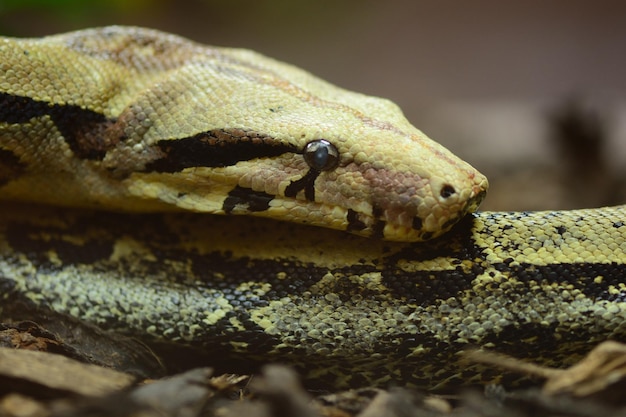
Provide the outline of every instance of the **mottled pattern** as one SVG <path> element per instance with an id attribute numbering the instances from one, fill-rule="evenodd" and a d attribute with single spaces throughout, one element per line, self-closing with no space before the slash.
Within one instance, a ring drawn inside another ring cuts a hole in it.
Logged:
<path id="1" fill-rule="evenodd" d="M 309 384 L 320 380 L 338 387 L 399 382 L 432 388 L 458 382 L 496 381 L 498 374 L 459 361 L 464 348 L 479 346 L 559 365 L 570 363 L 601 339 L 626 340 L 626 245 L 625 206 L 583 211 L 532 213 L 483 213 L 464 216 L 478 206 L 487 188 L 486 178 L 409 124 L 392 102 L 344 91 L 298 69 L 249 51 L 209 47 L 159 32 L 136 28 L 108 27 L 37 39 L 0 38 L 0 198 L 68 206 L 61 208 L 4 202 L 0 206 L 0 307 L 33 304 L 150 342 L 199 348 L 216 367 L 231 359 L 237 364 L 279 361 L 299 367 Z M 255 215 L 316 225 L 322 228 L 250 217 L 214 216 L 206 213 Z M 79 210 L 77 206 L 128 211 L 180 211 L 137 214 Z M 427 243 L 399 243 L 382 240 L 419 241 L 437 237 L 458 223 L 452 231 Z M 330 228 L 384 239 L 365 239 Z"/>
<path id="2" fill-rule="evenodd" d="M 424 240 L 441 234 L 481 202 L 488 184 L 485 177 L 409 124 L 397 107 L 388 101 L 345 91 L 296 68 L 249 51 L 205 46 L 157 31 L 127 27 L 107 27 L 36 39 L 0 38 L 0 151 L 12 153 L 12 160 L 0 159 L 0 198 L 131 211 L 188 211 L 255 215 L 344 230 L 363 235 L 402 241 Z M 328 170 L 311 167 L 304 155 L 307 144 L 324 139 L 337 148 L 337 165 Z M 263 210 L 225 210 L 232 205 L 224 200 L 238 187 L 250 190 L 249 194 L 272 196 Z M 15 160 L 27 167 L 18 176 L 5 173 L 14 172 Z"/>
<path id="3" fill-rule="evenodd" d="M 277 361 L 297 365 L 311 385 L 321 381 L 341 387 L 365 384 L 406 383 L 431 388 L 455 383 L 499 380 L 497 373 L 460 362 L 459 353 L 469 347 L 484 347 L 557 366 L 571 363 L 602 339 L 626 340 L 626 206 L 566 212 L 522 213 L 480 213 L 466 218 L 449 234 L 426 244 L 404 244 L 376 241 L 328 230 L 251 218 L 226 218 L 202 215 L 127 215 L 3 206 L 0 213 L 0 288 L 13 288 L 4 297 L 24 299 L 148 341 L 168 341 L 199 347 L 220 356 L 212 365 L 222 365 L 226 356 L 244 362 Z"/>

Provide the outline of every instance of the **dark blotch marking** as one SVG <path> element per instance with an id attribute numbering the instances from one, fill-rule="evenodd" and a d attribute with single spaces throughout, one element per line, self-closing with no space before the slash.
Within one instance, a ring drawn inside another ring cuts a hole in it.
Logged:
<path id="1" fill-rule="evenodd" d="M 372 215 L 373 217 L 378 219 L 382 217 L 384 211 L 383 210 L 383 209 L 375 205 L 372 208 Z"/>
<path id="2" fill-rule="evenodd" d="M 24 253 L 34 264 L 50 270 L 62 269 L 63 267 L 51 262 L 49 258 L 49 252 L 54 251 L 64 265 L 77 264 L 92 264 L 98 261 L 108 259 L 113 251 L 112 241 L 94 239 L 86 241 L 82 244 L 75 244 L 66 239 L 67 231 L 50 227 L 37 227 L 30 224 L 12 223 L 7 226 L 6 236 L 8 244 L 17 252 Z"/>
<path id="3" fill-rule="evenodd" d="M 461 213 L 459 213 L 455 216 L 454 216 L 446 221 L 442 226 L 443 230 L 447 230 L 458 222 L 461 216 Z"/>
<path id="4" fill-rule="evenodd" d="M 548 284 L 553 283 L 570 284 L 591 299 L 599 299 L 611 301 L 623 301 L 626 297 L 626 292 L 616 293 L 610 288 L 618 288 L 626 275 L 626 265 L 615 262 L 609 263 L 555 263 L 546 265 L 516 264 L 513 258 L 504 259 L 501 263 L 489 264 L 484 248 L 477 245 L 472 239 L 474 216 L 465 216 L 447 235 L 425 242 L 418 242 L 410 244 L 385 259 L 386 268 L 383 273 L 384 284 L 395 297 L 420 305 L 428 305 L 452 297 L 468 298 L 466 291 L 474 291 L 474 278 L 484 272 L 490 266 L 518 282 L 519 286 L 502 296 L 516 297 L 523 293 L 544 293 L 537 289 L 536 283 Z M 403 261 L 425 261 L 437 259 L 441 257 L 448 257 L 456 260 L 456 267 L 445 270 L 407 272 L 396 266 Z M 599 282 L 595 282 L 598 276 L 606 277 Z M 463 265 L 472 265 L 470 269 L 464 268 Z"/>
<path id="5" fill-rule="evenodd" d="M 384 213 L 383 209 L 378 206 L 374 205 L 372 208 L 372 216 L 378 221 L 373 225 L 371 237 L 376 238 L 384 238 L 384 228 L 386 224 L 385 220 L 380 220 Z"/>
<path id="6" fill-rule="evenodd" d="M 546 282 L 569 283 L 590 298 L 612 301 L 623 302 L 626 297 L 626 292 L 613 292 L 610 288 L 619 288 L 623 281 L 622 277 L 626 276 L 626 265 L 613 262 L 611 263 L 571 263 L 551 264 L 543 266 L 524 264 L 510 266 L 510 273 L 515 276 L 517 280 L 528 284 L 530 292 L 534 282 Z M 594 280 L 599 276 L 606 277 L 600 283 Z"/>
<path id="7" fill-rule="evenodd" d="M 378 271 L 374 265 L 354 265 L 333 269 L 318 266 L 312 263 L 295 261 L 291 259 L 283 259 L 267 260 L 251 258 L 230 258 L 224 253 L 215 252 L 207 254 L 192 256 L 192 269 L 196 282 L 201 286 L 205 284 L 221 292 L 231 305 L 238 309 L 242 308 L 248 310 L 262 306 L 266 306 L 272 301 L 310 291 L 311 286 L 316 284 L 327 274 L 332 272 L 337 278 L 325 284 L 324 291 L 328 293 L 334 293 L 342 299 L 348 301 L 356 295 L 372 299 L 379 297 L 379 291 L 372 288 L 366 288 L 354 282 L 350 277 L 353 276 Z M 260 297 L 254 293 L 254 288 L 241 289 L 240 284 L 250 282 L 251 270 L 256 282 L 269 284 L 270 288 L 264 296 Z M 287 273 L 288 279 L 278 279 L 278 273 Z M 167 253 L 167 258 L 172 257 L 172 253 Z M 189 277 L 180 277 L 184 282 Z M 185 253 L 186 258 L 189 254 Z"/>
<path id="8" fill-rule="evenodd" d="M 0 187 L 19 177 L 26 169 L 26 165 L 20 162 L 19 157 L 12 152 L 7 150 L 0 149 Z"/>
<path id="9" fill-rule="evenodd" d="M 99 160 L 103 159 L 107 151 L 116 145 L 120 139 L 114 135 L 107 134 L 107 130 L 116 122 L 99 113 L 76 105 L 66 104 L 61 105 L 39 101 L 26 97 L 16 96 L 0 92 L 0 122 L 13 123 L 25 123 L 34 118 L 49 116 L 76 156 L 80 158 L 92 160 Z"/>
<path id="10" fill-rule="evenodd" d="M 371 237 L 374 238 L 378 238 L 382 239 L 384 236 L 384 228 L 386 224 L 386 222 L 382 220 L 378 220 L 374 225 L 372 228 L 372 232 Z"/>
<path id="11" fill-rule="evenodd" d="M 362 231 L 368 227 L 360 218 L 359 213 L 353 210 L 349 209 L 347 215 L 348 227 L 347 225 L 346 231 L 351 232 L 358 232 Z M 375 238 L 384 238 L 384 228 L 386 224 L 385 220 L 380 220 L 379 218 L 382 214 L 382 209 L 373 206 L 373 215 L 377 220 L 373 225 L 371 229 L 370 237 Z"/>
<path id="12" fill-rule="evenodd" d="M 245 206 L 248 211 L 253 212 L 265 211 L 269 208 L 269 204 L 275 196 L 262 192 L 238 186 L 229 193 L 227 198 L 225 199 L 222 207 L 226 214 L 230 214 L 238 206 Z"/>
<path id="13" fill-rule="evenodd" d="M 347 216 L 347 220 L 348 224 L 345 231 L 353 232 L 357 232 L 362 230 L 366 228 L 366 224 L 359 219 L 359 213 L 351 209 L 348 209 Z"/>
<path id="14" fill-rule="evenodd" d="M 293 181 L 286 187 L 285 192 L 286 197 L 294 198 L 300 190 L 304 190 L 306 200 L 311 201 L 315 201 L 315 191 L 314 184 L 316 179 L 320 173 L 318 170 L 310 169 L 303 177 L 295 181 Z"/>
<path id="15" fill-rule="evenodd" d="M 568 229 L 564 226 L 559 226 L 554 229 L 561 235 L 563 235 L 567 230 Z"/>
<path id="16" fill-rule="evenodd" d="M 174 140 L 160 140 L 154 145 L 162 151 L 163 157 L 146 165 L 146 172 L 152 171 L 166 173 L 180 172 L 186 168 L 195 167 L 221 167 L 232 166 L 239 162 L 262 158 L 273 157 L 288 153 L 298 153 L 297 148 L 291 145 L 286 144 L 272 138 L 249 132 L 235 129 L 231 130 L 214 130 L 198 134 L 190 137 Z"/>
<path id="17" fill-rule="evenodd" d="M 624 222 L 620 221 L 613 223 L 613 227 L 615 228 L 619 228 L 624 226 Z"/>
<path id="18" fill-rule="evenodd" d="M 13 124 L 16 123 L 24 123 L 33 118 L 49 114 L 51 107 L 48 103 L 38 102 L 28 98 L 10 95 L 5 93 L 0 93 L 0 121 Z"/>
<path id="19" fill-rule="evenodd" d="M 384 262 L 386 267 L 383 273 L 383 283 L 395 297 L 420 305 L 426 305 L 432 303 L 436 300 L 444 300 L 450 297 L 456 297 L 459 293 L 472 289 L 472 282 L 476 275 L 484 272 L 484 262 L 475 262 L 486 258 L 481 249 L 473 241 L 471 231 L 473 227 L 474 216 L 467 216 L 448 233 L 442 237 L 425 242 L 417 242 L 406 245 L 401 250 L 386 257 Z M 454 269 L 439 271 L 417 271 L 407 272 L 397 266 L 405 260 L 410 262 L 415 261 L 420 262 L 434 260 L 441 257 L 462 260 L 472 260 L 479 270 L 465 271 L 458 264 Z"/>
<path id="20" fill-rule="evenodd" d="M 412 224 L 412 228 L 416 230 L 421 230 L 423 226 L 423 221 L 420 217 L 416 216 L 413 219 Z"/>

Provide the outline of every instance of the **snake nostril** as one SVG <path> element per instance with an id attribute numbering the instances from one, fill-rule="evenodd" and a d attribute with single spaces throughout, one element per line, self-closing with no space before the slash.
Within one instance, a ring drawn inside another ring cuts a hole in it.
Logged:
<path id="1" fill-rule="evenodd" d="M 456 193 L 456 191 L 454 187 L 448 184 L 446 184 L 441 188 L 440 195 L 441 197 L 446 199 L 452 196 L 452 195 Z"/>

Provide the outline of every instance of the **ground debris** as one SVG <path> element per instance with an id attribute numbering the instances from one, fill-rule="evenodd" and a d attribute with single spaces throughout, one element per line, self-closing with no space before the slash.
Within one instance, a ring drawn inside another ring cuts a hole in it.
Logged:
<path id="1" fill-rule="evenodd" d="M 291 368 L 275 365 L 266 366 L 259 375 L 213 375 L 210 368 L 198 368 L 165 378 L 141 381 L 130 375 L 45 352 L 0 348 L 0 416 L 41 417 L 105 417 L 201 417 L 205 416 L 288 417 L 484 417 L 498 416 L 527 417 L 552 416 L 567 417 L 626 416 L 626 400 L 608 392 L 623 392 L 624 371 L 626 366 L 626 346 L 615 343 L 604 343 L 578 364 L 566 370 L 550 369 L 483 352 L 472 355 L 472 359 L 509 370 L 524 371 L 547 379 L 545 385 L 509 391 L 500 386 L 488 386 L 484 391 L 461 388 L 452 396 L 439 396 L 423 391 L 400 387 L 384 389 L 370 387 L 316 395 L 303 389 L 297 375 Z"/>
<path id="2" fill-rule="evenodd" d="M 586 356 L 576 364 L 567 369 L 554 369 L 530 363 L 511 357 L 487 351 L 474 351 L 467 355 L 468 360 L 491 365 L 506 370 L 546 379 L 542 391 L 544 395 L 551 396 L 566 395 L 583 398 L 590 397 L 600 400 L 619 404 L 624 402 L 623 392 L 626 387 L 626 345 L 613 341 L 607 341 L 598 345 Z"/>
<path id="3" fill-rule="evenodd" d="M 53 393 L 57 391 L 61 395 L 71 395 L 96 397 L 110 394 L 130 386 L 135 379 L 133 376 L 99 366 L 81 363 L 63 356 L 44 352 L 0 348 L 0 386 L 4 387 L 0 392 L 15 391 L 22 390 L 26 392 L 45 392 L 47 396 L 57 396 Z"/>
<path id="4" fill-rule="evenodd" d="M 165 369 L 159 358 L 144 344 L 132 338 L 105 331 L 95 326 L 67 315 L 48 310 L 42 311 L 32 306 L 19 303 L 2 305 L 2 314 L 13 317 L 9 322 L 0 323 L 0 347 L 41 351 L 59 354 L 79 361 L 117 370 L 126 373 L 131 373 L 139 378 L 157 378 L 165 375 Z"/>

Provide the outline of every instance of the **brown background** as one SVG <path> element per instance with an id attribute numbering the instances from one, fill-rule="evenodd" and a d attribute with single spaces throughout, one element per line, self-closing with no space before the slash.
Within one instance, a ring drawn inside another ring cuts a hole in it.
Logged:
<path id="1" fill-rule="evenodd" d="M 0 0 L 0 34 L 12 36 L 37 36 L 92 26 L 119 24 L 146 26 L 177 33 L 205 43 L 251 48 L 302 67 L 338 85 L 369 94 L 387 97 L 398 103 L 415 125 L 478 167 L 492 179 L 492 189 L 484 207 L 494 209 L 529 209 L 586 206 L 626 202 L 624 188 L 626 149 L 626 75 L 624 47 L 626 43 L 626 2 L 569 0 L 540 1 L 374 0 L 181 1 L 167 0 L 50 1 Z M 574 102 L 581 121 L 598 119 L 601 129 L 592 149 L 583 146 L 578 153 L 569 153 L 575 142 L 555 146 L 552 120 L 567 104 Z"/>

